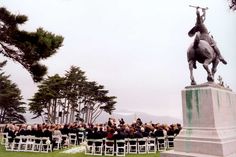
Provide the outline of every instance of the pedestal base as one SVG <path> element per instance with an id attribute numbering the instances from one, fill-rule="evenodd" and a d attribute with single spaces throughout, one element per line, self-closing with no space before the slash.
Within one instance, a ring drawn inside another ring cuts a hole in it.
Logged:
<path id="1" fill-rule="evenodd" d="M 188 87 L 182 91 L 183 122 L 183 128 L 180 133 L 176 138 L 174 142 L 175 147 L 173 151 L 163 152 L 161 153 L 161 157 L 236 157 L 236 94 L 228 89 L 218 87 L 213 84 L 204 84 L 200 86 Z"/>
<path id="2" fill-rule="evenodd" d="M 209 155 L 205 154 L 191 153 L 181 152 L 177 152 L 173 150 L 169 150 L 171 151 L 161 152 L 161 157 L 220 157 L 222 156 Z M 226 157 L 236 157 L 236 153 L 234 154 L 232 154 L 228 156 L 223 156 Z"/>

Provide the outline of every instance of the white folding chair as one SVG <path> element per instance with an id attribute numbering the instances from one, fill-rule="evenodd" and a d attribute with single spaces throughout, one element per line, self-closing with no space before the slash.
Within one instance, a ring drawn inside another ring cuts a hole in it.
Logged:
<path id="1" fill-rule="evenodd" d="M 116 140 L 116 156 L 125 156 L 126 151 L 125 140 Z"/>
<path id="2" fill-rule="evenodd" d="M 61 140 L 65 142 L 63 144 L 62 147 L 68 147 L 69 145 L 69 138 L 66 134 L 62 134 L 61 138 L 63 139 Z"/>
<path id="3" fill-rule="evenodd" d="M 7 151 L 11 150 L 12 146 L 11 148 L 12 143 L 9 142 L 9 138 L 10 138 L 8 135 L 8 133 L 1 133 L 1 144 L 5 146 L 5 148 Z"/>
<path id="4" fill-rule="evenodd" d="M 6 137 L 5 146 L 6 151 L 12 151 L 13 148 L 14 138 L 12 138 L 12 137 L 7 135 Z"/>
<path id="5" fill-rule="evenodd" d="M 148 138 L 147 139 L 147 152 L 150 153 L 156 153 L 157 148 L 156 147 L 156 138 L 152 138 L 150 137 Z"/>
<path id="6" fill-rule="evenodd" d="M 74 133 L 70 133 L 68 134 L 69 138 L 69 145 L 76 145 L 77 143 L 77 135 Z"/>
<path id="7" fill-rule="evenodd" d="M 174 148 L 174 140 L 175 136 L 169 136 L 171 135 L 167 136 L 167 148 L 169 149 Z"/>
<path id="8" fill-rule="evenodd" d="M 9 142 L 7 141 L 8 135 L 8 133 L 0 133 L 1 141 L 1 145 L 5 145 L 5 143 Z"/>
<path id="9" fill-rule="evenodd" d="M 52 145 L 50 139 L 49 141 L 49 137 L 42 137 L 41 140 L 41 148 L 40 152 L 47 153 L 50 151 L 52 151 Z"/>
<path id="10" fill-rule="evenodd" d="M 61 143 L 62 139 L 61 136 L 55 135 L 53 135 L 52 138 L 55 143 L 55 145 L 53 149 L 55 150 L 59 150 L 61 147 Z"/>
<path id="11" fill-rule="evenodd" d="M 28 138 L 28 136 L 19 136 L 20 140 L 19 145 L 19 150 L 17 151 L 26 151 L 26 147 Z"/>
<path id="12" fill-rule="evenodd" d="M 114 151 L 115 153 L 114 146 L 114 140 L 105 139 L 105 156 L 114 156 Z"/>
<path id="13" fill-rule="evenodd" d="M 78 143 L 84 142 L 84 132 L 78 132 L 78 141 L 79 139 Z"/>
<path id="14" fill-rule="evenodd" d="M 129 151 L 129 138 L 125 138 L 124 141 L 125 139 L 125 152 L 128 153 Z"/>
<path id="15" fill-rule="evenodd" d="M 137 154 L 138 150 L 137 149 L 137 139 L 135 138 L 131 138 L 130 137 L 129 142 L 128 151 L 129 149 L 128 153 L 131 154 Z"/>
<path id="16" fill-rule="evenodd" d="M 35 136 L 27 136 L 27 143 L 26 141 L 25 151 L 30 152 L 32 152 L 34 148 L 35 140 Z"/>
<path id="17" fill-rule="evenodd" d="M 103 151 L 103 140 L 101 139 L 97 139 L 93 141 L 94 147 L 94 154 L 92 155 L 102 155 Z"/>
<path id="18" fill-rule="evenodd" d="M 88 155 L 93 155 L 94 153 L 94 139 L 86 139 L 87 145 L 86 144 L 85 154 Z"/>
<path id="19" fill-rule="evenodd" d="M 34 140 L 34 144 L 32 150 L 34 152 L 40 152 L 41 150 L 41 138 L 39 137 L 35 137 Z"/>
<path id="20" fill-rule="evenodd" d="M 15 151 L 20 151 L 20 147 L 21 137 L 20 136 L 16 136 L 13 141 L 10 149 L 8 150 Z"/>
<path id="21" fill-rule="evenodd" d="M 137 139 L 138 143 L 138 152 L 139 154 L 143 154 L 147 153 L 147 148 L 146 141 L 147 143 L 147 138 L 139 138 Z"/>
<path id="22" fill-rule="evenodd" d="M 158 151 L 165 151 L 167 146 L 166 145 L 166 139 L 163 135 L 162 137 L 157 137 L 157 145 Z"/>

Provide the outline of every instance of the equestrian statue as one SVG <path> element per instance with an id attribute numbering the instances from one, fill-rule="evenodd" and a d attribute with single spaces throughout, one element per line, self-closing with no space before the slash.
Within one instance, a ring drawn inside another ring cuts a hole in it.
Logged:
<path id="1" fill-rule="evenodd" d="M 217 70 L 217 67 L 220 61 L 224 64 L 227 64 L 226 60 L 224 59 L 219 50 L 213 38 L 209 33 L 205 25 L 204 26 L 204 22 L 206 18 L 206 10 L 209 8 L 203 8 L 196 6 L 189 6 L 196 8 L 196 14 L 197 16 L 195 25 L 187 34 L 191 37 L 195 36 L 194 42 L 189 47 L 187 52 L 187 56 L 188 60 L 190 73 L 191 85 L 196 85 L 196 83 L 193 74 L 193 68 L 195 69 L 197 68 L 196 63 L 196 61 L 203 64 L 204 69 L 206 70 L 208 75 L 207 78 L 208 82 L 214 82 L 214 75 Z M 209 64 L 213 64 L 211 70 L 208 68 Z M 200 16 L 200 11 L 202 12 Z"/>

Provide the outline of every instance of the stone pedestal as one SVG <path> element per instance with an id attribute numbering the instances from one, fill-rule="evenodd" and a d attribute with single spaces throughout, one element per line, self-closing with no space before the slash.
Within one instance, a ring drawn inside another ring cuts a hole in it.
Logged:
<path id="1" fill-rule="evenodd" d="M 161 153 L 161 157 L 236 157 L 236 94 L 230 90 L 216 85 L 217 84 L 202 84 L 204 85 L 186 87 L 182 92 L 183 121 L 183 128 L 178 136 L 176 137 L 174 150 Z"/>

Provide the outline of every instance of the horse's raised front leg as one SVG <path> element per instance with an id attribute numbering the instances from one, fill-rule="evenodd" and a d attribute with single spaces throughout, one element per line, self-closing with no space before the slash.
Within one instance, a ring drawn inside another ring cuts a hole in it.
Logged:
<path id="1" fill-rule="evenodd" d="M 191 60 L 187 63 L 189 63 L 190 77 L 191 81 L 191 85 L 196 85 L 196 83 L 194 79 L 193 72 L 194 61 L 192 60 Z"/>
<path id="2" fill-rule="evenodd" d="M 208 67 L 208 66 L 212 61 L 212 59 L 206 59 L 203 64 L 204 69 L 206 70 L 208 75 L 207 80 L 210 82 L 214 82 L 214 79 L 212 74 Z"/>
<path id="3" fill-rule="evenodd" d="M 219 60 L 217 58 L 213 63 L 212 69 L 212 73 L 213 79 L 215 74 L 216 73 L 218 64 L 219 64 Z"/>

